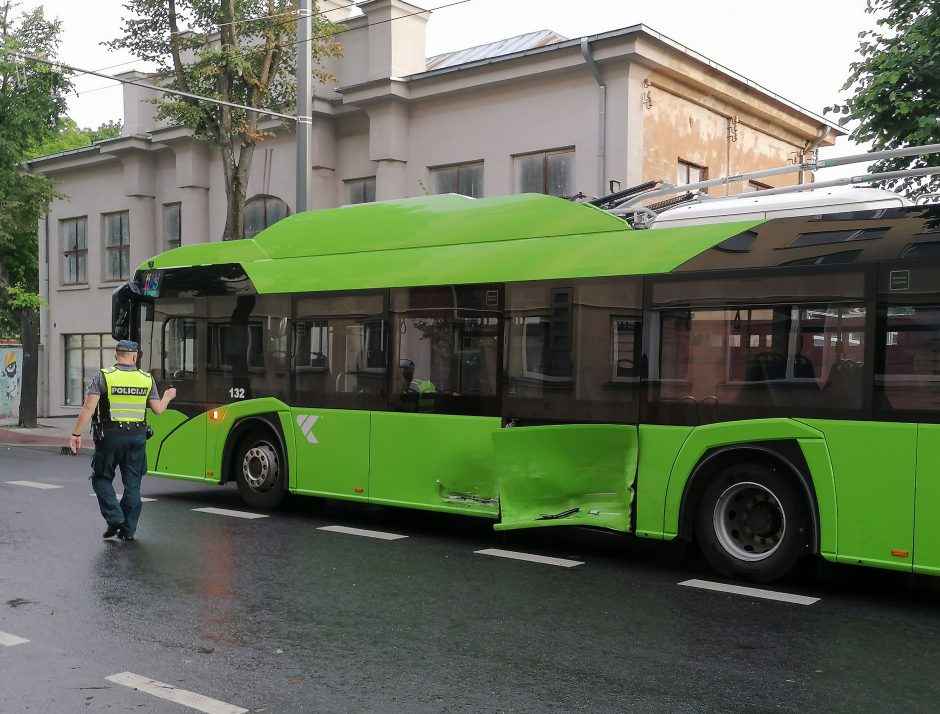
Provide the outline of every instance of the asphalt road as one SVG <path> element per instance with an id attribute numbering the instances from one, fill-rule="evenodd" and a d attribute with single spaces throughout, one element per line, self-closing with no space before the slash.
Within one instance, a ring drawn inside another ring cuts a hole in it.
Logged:
<path id="1" fill-rule="evenodd" d="M 940 580 L 843 566 L 805 567 L 799 574 L 756 595 L 717 591 L 679 584 L 694 580 L 724 585 L 686 547 L 555 527 L 496 535 L 487 521 L 308 499 L 296 500 L 286 509 L 251 519 L 193 509 L 214 508 L 247 513 L 234 489 L 149 478 L 137 542 L 102 542 L 103 524 L 90 491 L 88 458 L 0 447 L 0 712 L 417 712 L 545 712 L 936 711 L 939 692 Z M 479 553 L 493 549 L 559 560 L 534 562 Z M 782 594 L 808 597 L 804 604 L 764 598 Z"/>

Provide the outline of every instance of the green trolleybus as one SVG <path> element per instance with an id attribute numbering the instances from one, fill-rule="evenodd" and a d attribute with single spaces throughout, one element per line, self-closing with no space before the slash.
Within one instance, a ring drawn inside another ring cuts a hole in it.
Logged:
<path id="1" fill-rule="evenodd" d="M 940 572 L 940 209 L 924 205 L 640 229 L 594 206 L 534 194 L 478 199 L 441 195 L 301 213 L 273 225 L 253 239 L 184 246 L 149 259 L 114 296 L 113 336 L 141 341 L 143 368 L 152 372 L 161 390 L 175 385 L 179 396 L 164 414 L 151 417 L 150 466 L 154 475 L 211 483 L 233 482 L 250 508 L 275 508 L 288 492 L 491 518 L 496 530 L 585 525 L 652 539 L 693 539 L 714 567 L 727 576 L 762 581 L 780 578 L 806 553 L 834 561 L 924 573 Z"/>

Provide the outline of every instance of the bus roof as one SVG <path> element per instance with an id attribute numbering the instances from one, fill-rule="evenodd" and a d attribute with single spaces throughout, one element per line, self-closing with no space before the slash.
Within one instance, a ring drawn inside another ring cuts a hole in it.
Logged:
<path id="1" fill-rule="evenodd" d="M 251 239 L 184 246 L 158 255 L 138 268 L 144 270 L 239 263 L 260 293 L 336 290 L 653 273 L 667 272 L 725 239 L 763 221 L 751 221 L 653 231 L 634 231 L 621 219 L 592 206 L 534 193 L 478 199 L 454 195 L 436 195 L 308 212 L 285 218 Z"/>

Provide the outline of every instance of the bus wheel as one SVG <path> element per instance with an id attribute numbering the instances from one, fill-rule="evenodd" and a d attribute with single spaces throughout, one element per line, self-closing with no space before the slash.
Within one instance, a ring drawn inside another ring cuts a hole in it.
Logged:
<path id="1" fill-rule="evenodd" d="M 698 505 L 695 528 L 697 540 L 704 554 L 713 567 L 726 576 L 758 582 L 770 582 L 786 575 L 809 548 L 810 515 L 805 496 L 795 480 L 758 463 L 743 463 L 725 468 L 714 476 L 707 485 Z"/>
<path id="2" fill-rule="evenodd" d="M 266 431 L 258 430 L 249 433 L 241 439 L 235 457 L 234 465 L 237 485 L 240 496 L 247 506 L 267 510 L 276 508 L 283 500 L 287 492 L 286 477 L 286 464 L 275 439 Z"/>

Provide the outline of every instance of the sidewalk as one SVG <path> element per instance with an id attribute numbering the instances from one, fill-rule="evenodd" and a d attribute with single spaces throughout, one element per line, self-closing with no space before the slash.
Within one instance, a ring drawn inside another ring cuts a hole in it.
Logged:
<path id="1" fill-rule="evenodd" d="M 37 428 L 32 429 L 18 428 L 16 418 L 0 418 L 0 446 L 30 446 L 58 452 L 63 447 L 67 447 L 75 422 L 75 416 L 39 419 Z M 83 442 L 80 453 L 92 453 L 94 449 L 90 434 L 83 434 Z"/>

